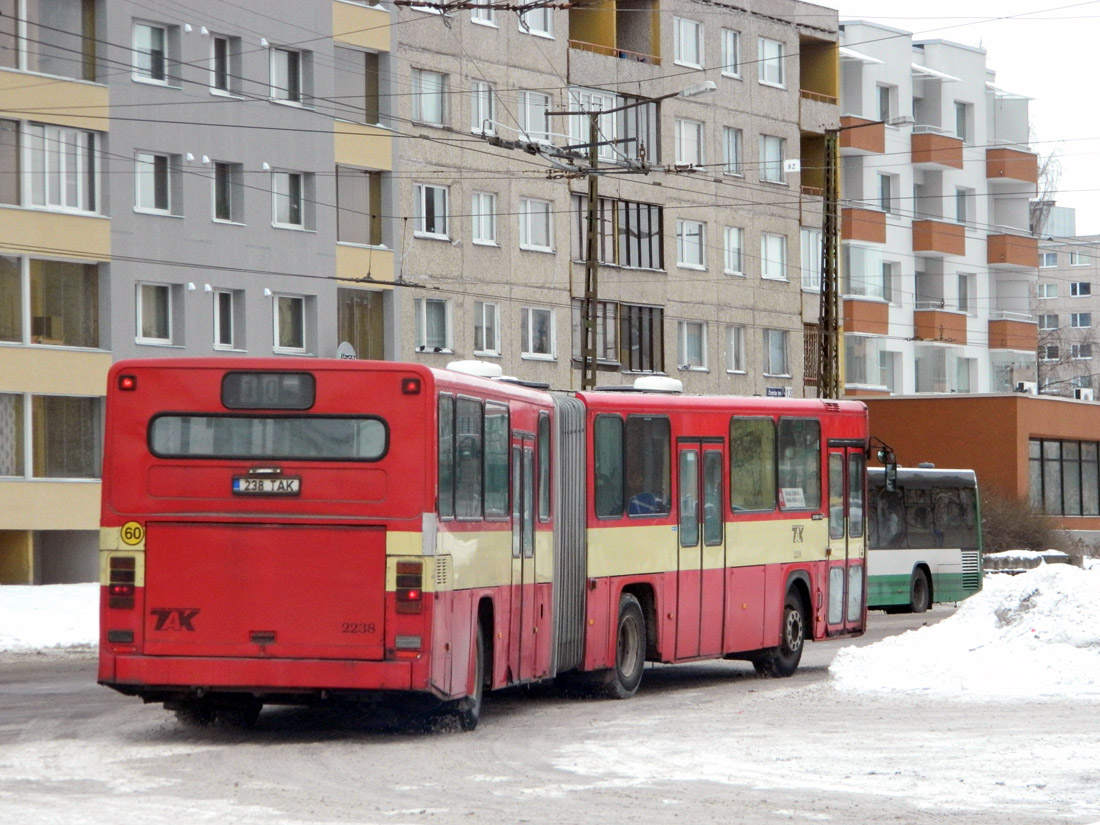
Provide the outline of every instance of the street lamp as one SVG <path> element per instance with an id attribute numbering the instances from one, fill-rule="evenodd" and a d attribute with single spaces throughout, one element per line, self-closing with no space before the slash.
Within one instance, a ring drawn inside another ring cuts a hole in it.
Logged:
<path id="1" fill-rule="evenodd" d="M 596 346 L 596 316 L 598 305 L 598 243 L 597 223 L 599 166 L 598 147 L 600 143 L 598 124 L 599 116 L 620 112 L 644 105 L 677 97 L 686 98 L 717 91 L 717 83 L 708 80 L 668 94 L 636 101 L 612 108 L 575 111 L 548 112 L 547 115 L 587 115 L 589 120 L 589 141 L 587 147 L 589 158 L 589 167 L 584 172 L 588 179 L 588 187 L 586 207 L 587 219 L 585 275 L 585 289 L 582 308 L 582 375 L 581 388 L 586 390 L 595 388 L 597 359 Z M 649 166 L 638 167 L 632 164 L 627 170 L 649 173 Z"/>

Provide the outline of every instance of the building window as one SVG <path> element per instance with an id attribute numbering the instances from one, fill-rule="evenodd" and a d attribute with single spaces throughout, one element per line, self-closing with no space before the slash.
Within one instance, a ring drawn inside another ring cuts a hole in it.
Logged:
<path id="1" fill-rule="evenodd" d="M 546 7 L 536 7 L 520 13 L 519 25 L 520 31 L 534 35 L 548 37 L 553 37 L 553 9 Z"/>
<path id="2" fill-rule="evenodd" d="M 438 72 L 418 69 L 412 69 L 412 98 L 413 108 L 412 119 L 417 122 L 438 126 L 444 125 L 445 107 L 446 75 Z"/>
<path id="3" fill-rule="evenodd" d="M 677 262 L 680 267 L 695 269 L 705 269 L 705 225 L 701 222 L 689 220 L 677 220 Z"/>
<path id="4" fill-rule="evenodd" d="M 956 101 L 954 105 L 955 113 L 955 133 L 958 138 L 967 143 L 971 143 L 971 128 L 970 123 L 972 106 L 967 103 Z"/>
<path id="5" fill-rule="evenodd" d="M 29 124 L 26 131 L 27 143 L 29 198 L 30 205 L 58 210 L 93 213 L 98 211 L 98 187 L 96 133 L 40 124 Z"/>
<path id="6" fill-rule="evenodd" d="M 335 117 L 358 123 L 375 124 L 380 122 L 381 113 L 380 76 L 380 56 L 376 53 L 335 46 L 333 52 L 334 70 L 332 103 Z"/>
<path id="7" fill-rule="evenodd" d="M 586 88 L 571 88 L 569 92 L 570 100 L 569 108 L 574 111 L 591 112 L 592 115 L 578 114 L 569 117 L 570 141 L 579 147 L 587 147 L 591 139 L 591 121 L 594 116 L 597 122 L 597 139 L 602 145 L 596 146 L 600 160 L 613 161 L 632 151 L 630 147 L 618 145 L 617 136 L 620 113 L 596 114 L 617 107 L 621 101 L 615 94 Z M 587 155 L 590 151 L 582 149 Z"/>
<path id="8" fill-rule="evenodd" d="M 973 310 L 973 300 L 972 291 L 973 275 L 967 274 L 958 274 L 957 279 L 957 308 L 960 313 L 972 314 Z"/>
<path id="9" fill-rule="evenodd" d="M 240 163 L 214 162 L 213 187 L 213 220 L 244 224 L 243 205 L 243 167 Z"/>
<path id="10" fill-rule="evenodd" d="M 723 170 L 726 175 L 742 175 L 742 129 L 730 127 L 723 127 Z"/>
<path id="11" fill-rule="evenodd" d="M 550 252 L 554 251 L 551 244 L 552 230 L 552 221 L 551 202 L 528 198 L 520 198 L 520 248 L 528 250 Z"/>
<path id="12" fill-rule="evenodd" d="M 1071 313 L 1071 328 L 1088 328 L 1092 326 L 1091 319 L 1091 312 L 1083 312 L 1079 313 Z"/>
<path id="13" fill-rule="evenodd" d="M 30 298 L 30 343 L 46 345 L 95 348 L 99 346 L 99 321 L 98 304 L 99 288 L 98 265 L 35 259 L 27 261 Z M 21 280 L 22 258 L 0 257 L 0 282 L 7 283 L 9 293 L 18 299 L 16 279 Z M 0 310 L 0 316 L 9 319 L 5 326 L 10 330 L 9 334 L 2 336 L 3 340 L 18 340 L 10 337 L 11 331 L 21 333 L 23 328 L 21 299 Z"/>
<path id="14" fill-rule="evenodd" d="M 492 2 L 494 0 L 473 0 L 471 8 L 471 21 L 478 24 L 496 27 L 495 12 Z"/>
<path id="15" fill-rule="evenodd" d="M 1092 357 L 1092 343 L 1071 344 L 1071 358 L 1074 360 L 1090 360 Z"/>
<path id="16" fill-rule="evenodd" d="M 272 173 L 273 217 L 274 225 L 287 228 L 307 228 L 307 205 L 311 200 L 305 191 L 311 182 L 313 176 L 297 172 L 276 171 Z"/>
<path id="17" fill-rule="evenodd" d="M 381 173 L 347 166 L 336 166 L 336 194 L 337 242 L 364 245 L 379 245 L 383 243 L 381 214 Z"/>
<path id="18" fill-rule="evenodd" d="M 1040 252 L 1039 257 L 1039 268 L 1052 268 L 1057 266 L 1058 262 L 1057 260 L 1058 256 L 1056 252 Z"/>
<path id="19" fill-rule="evenodd" d="M 800 232 L 801 262 L 802 288 L 809 291 L 819 292 L 821 288 L 821 277 L 823 256 L 822 245 L 822 231 L 818 229 L 812 229 L 802 228 Z"/>
<path id="20" fill-rule="evenodd" d="M 241 38 L 214 34 L 211 38 L 210 87 L 212 93 L 226 95 L 239 93 L 241 88 Z"/>
<path id="21" fill-rule="evenodd" d="M 597 213 L 597 253 L 599 262 L 627 267 L 663 270 L 663 211 L 660 206 L 630 201 L 602 198 L 599 203 Z M 578 261 L 587 259 L 587 205 L 584 196 L 572 195 L 574 223 L 572 237 L 572 259 Z"/>
<path id="22" fill-rule="evenodd" d="M 549 95 L 538 92 L 522 90 L 518 94 L 518 109 L 517 116 L 519 129 L 530 141 L 550 143 L 549 121 L 547 115 L 549 109 L 550 99 Z"/>
<path id="23" fill-rule="evenodd" d="M 768 85 L 785 87 L 784 59 L 785 47 L 781 42 L 761 37 L 758 41 L 758 60 L 759 82 Z"/>
<path id="24" fill-rule="evenodd" d="M 732 275 L 743 275 L 743 229 L 736 227 L 725 227 L 724 233 L 725 237 L 724 250 L 724 273 Z"/>
<path id="25" fill-rule="evenodd" d="M 703 23 L 679 17 L 674 17 L 674 63 L 694 68 L 702 68 L 703 42 Z"/>
<path id="26" fill-rule="evenodd" d="M 275 295 L 273 303 L 273 332 L 274 348 L 275 352 L 302 353 L 306 352 L 306 300 L 303 296 Z"/>
<path id="27" fill-rule="evenodd" d="M 887 301 L 893 304 L 900 304 L 900 289 L 898 285 L 900 266 L 899 262 L 888 262 L 884 261 L 881 268 L 882 272 L 882 285 L 883 293 L 882 297 Z"/>
<path id="28" fill-rule="evenodd" d="M 726 366 L 727 372 L 736 373 L 745 373 L 745 326 L 736 325 L 727 327 L 727 362 Z"/>
<path id="29" fill-rule="evenodd" d="M 148 344 L 172 344 L 172 286 L 165 284 L 137 283 L 136 309 L 137 343 Z"/>
<path id="30" fill-rule="evenodd" d="M 760 157 L 760 181 L 779 183 L 785 183 L 783 170 L 784 148 L 785 141 L 780 137 L 762 134 L 759 139 Z"/>
<path id="31" fill-rule="evenodd" d="M 842 290 L 844 295 L 855 295 L 881 299 L 885 299 L 884 278 L 884 271 L 881 248 L 845 243 L 841 250 Z"/>
<path id="32" fill-rule="evenodd" d="M 1069 252 L 1070 266 L 1085 266 L 1089 264 L 1088 258 L 1080 250 L 1073 250 Z"/>
<path id="33" fill-rule="evenodd" d="M 414 188 L 414 235 L 443 239 L 448 239 L 448 201 L 449 191 L 447 187 L 424 184 L 416 184 Z"/>
<path id="34" fill-rule="evenodd" d="M 552 309 L 522 307 L 521 312 L 522 357 L 547 360 L 554 358 L 556 354 L 554 313 Z"/>
<path id="35" fill-rule="evenodd" d="M 624 370 L 632 372 L 659 373 L 664 372 L 664 343 L 663 309 L 659 307 L 627 304 L 622 304 L 620 308 L 621 325 L 620 336 L 620 360 Z"/>
<path id="36" fill-rule="evenodd" d="M 472 196 L 471 221 L 471 229 L 472 241 L 476 244 L 497 245 L 496 215 L 496 194 L 481 192 L 474 192 Z"/>
<path id="37" fill-rule="evenodd" d="M 417 298 L 414 303 L 416 327 L 415 331 L 417 351 L 426 352 L 450 352 L 453 346 L 451 333 L 452 313 L 450 301 L 443 299 Z"/>
<path id="38" fill-rule="evenodd" d="M 764 329 L 763 336 L 764 374 L 784 377 L 789 375 L 788 360 L 788 332 L 784 330 L 770 329 Z"/>
<path id="39" fill-rule="evenodd" d="M 896 185 L 896 178 L 894 175 L 878 173 L 879 191 L 879 205 L 883 212 L 890 213 L 894 211 L 894 200 Z"/>
<path id="40" fill-rule="evenodd" d="M 474 301 L 474 344 L 475 354 L 497 356 L 501 354 L 500 330 L 500 316 L 499 305 L 492 302 Z"/>
<path id="41" fill-rule="evenodd" d="M 1057 283 L 1039 283 L 1037 286 L 1037 297 L 1040 299 L 1052 299 L 1058 297 L 1058 287 Z"/>
<path id="42" fill-rule="evenodd" d="M 270 51 L 270 96 L 272 100 L 299 105 L 304 102 L 304 70 L 305 56 L 303 52 L 291 49 L 272 47 Z"/>
<path id="43" fill-rule="evenodd" d="M 7 393 L 0 393 L 0 433 L 4 434 L 0 441 L 0 477 L 11 478 L 24 478 L 26 473 L 25 466 L 26 441 L 24 433 L 25 426 L 24 399 L 23 394 Z"/>
<path id="44" fill-rule="evenodd" d="M 676 165 L 697 167 L 704 165 L 703 134 L 703 124 L 697 121 L 682 119 L 676 119 L 675 123 L 676 131 Z"/>
<path id="45" fill-rule="evenodd" d="M 1070 287 L 1070 293 L 1071 297 L 1083 297 L 1091 295 L 1091 282 L 1071 282 Z"/>
<path id="46" fill-rule="evenodd" d="M 101 439 L 102 427 L 102 403 L 100 398 L 36 395 L 31 397 L 31 429 L 33 445 L 32 478 L 99 478 L 102 459 Z"/>
<path id="47" fill-rule="evenodd" d="M 172 213 L 171 202 L 172 179 L 178 165 L 172 162 L 176 159 L 167 155 L 147 153 L 138 153 L 136 157 L 135 172 L 135 208 L 140 211 L 162 214 Z"/>
<path id="48" fill-rule="evenodd" d="M 17 0 L 1 0 L 0 5 L 0 67 L 63 77 L 92 81 L 96 80 L 96 48 L 103 49 L 103 41 L 97 39 L 97 22 L 96 5 L 90 0 L 66 0 L 62 2 L 21 2 Z"/>
<path id="49" fill-rule="evenodd" d="M 595 354 L 598 362 L 604 364 L 615 364 L 619 362 L 618 339 L 617 333 L 619 322 L 619 305 L 614 302 L 597 301 L 595 308 Z M 582 338 L 584 302 L 580 299 L 574 299 L 572 303 L 572 329 L 573 357 L 576 362 L 582 361 L 584 356 L 584 342 Z"/>
<path id="50" fill-rule="evenodd" d="M 1040 345 L 1039 350 L 1041 360 L 1046 361 L 1057 361 L 1059 358 L 1059 349 L 1058 345 Z"/>
<path id="51" fill-rule="evenodd" d="M 22 205 L 21 187 L 22 167 L 19 122 L 14 120 L 0 119 L 0 204 Z"/>
<path id="52" fill-rule="evenodd" d="M 723 76 L 740 78 L 740 32 L 728 29 L 722 29 L 721 54 L 722 67 L 721 72 Z"/>
<path id="53" fill-rule="evenodd" d="M 678 325 L 679 351 L 678 362 L 680 370 L 694 370 L 705 371 L 707 367 L 706 324 L 702 322 L 688 321 L 679 321 Z"/>
<path id="54" fill-rule="evenodd" d="M 494 89 L 491 83 L 481 80 L 474 80 L 472 84 L 471 103 L 471 129 L 472 133 L 491 135 L 495 133 L 495 104 Z"/>
<path id="55" fill-rule="evenodd" d="M 337 337 L 342 342 L 351 343 L 358 359 L 381 360 L 385 358 L 385 321 L 383 293 L 379 291 L 353 288 L 338 288 L 337 293 Z"/>
<path id="56" fill-rule="evenodd" d="M 1037 317 L 1039 330 L 1055 330 L 1059 328 L 1059 316 L 1056 314 L 1039 314 Z"/>
<path id="57" fill-rule="evenodd" d="M 878 120 L 885 122 L 889 122 L 894 116 L 894 109 L 893 100 L 896 87 L 885 85 L 877 85 L 878 107 Z"/>
<path id="58" fill-rule="evenodd" d="M 230 290 L 216 290 L 213 295 L 213 345 L 215 349 L 235 349 L 237 344 L 236 325 L 237 293 Z"/>
<path id="59" fill-rule="evenodd" d="M 762 233 L 761 238 L 761 276 L 766 279 L 781 280 L 787 280 L 786 255 L 786 245 L 787 239 L 785 235 Z"/>
<path id="60" fill-rule="evenodd" d="M 0 341 L 24 344 L 23 333 L 24 327 L 23 296 L 24 292 L 23 277 L 23 263 L 21 258 L 10 256 L 0 256 Z"/>
<path id="61" fill-rule="evenodd" d="M 956 195 L 955 199 L 956 205 L 956 221 L 961 224 L 967 223 L 967 221 L 972 219 L 970 204 L 972 203 L 974 192 L 973 190 L 962 188 L 956 188 Z"/>
<path id="62" fill-rule="evenodd" d="M 135 23 L 133 29 L 133 76 L 135 80 L 168 85 L 167 65 L 167 57 L 169 33 L 168 27 L 146 23 Z"/>

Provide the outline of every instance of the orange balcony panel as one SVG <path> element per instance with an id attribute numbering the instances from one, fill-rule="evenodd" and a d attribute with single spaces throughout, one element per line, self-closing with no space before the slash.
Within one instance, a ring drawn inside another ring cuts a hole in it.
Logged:
<path id="1" fill-rule="evenodd" d="M 842 130 L 839 135 L 839 147 L 843 150 L 850 150 L 854 153 L 872 153 L 881 154 L 885 152 L 885 124 L 852 116 L 841 116 L 840 121 Z"/>
<path id="2" fill-rule="evenodd" d="M 987 262 L 990 266 L 1000 268 L 1025 269 L 1035 269 L 1038 265 L 1038 238 L 1004 234 L 999 235 L 989 235 L 987 239 Z"/>
<path id="3" fill-rule="evenodd" d="M 952 312 L 941 310 L 916 310 L 914 314 L 914 328 L 915 338 L 919 340 L 940 341 L 963 345 L 967 343 L 967 317 L 964 313 Z"/>
<path id="4" fill-rule="evenodd" d="M 933 165 L 950 167 L 958 169 L 963 169 L 963 141 L 959 138 L 940 134 L 923 132 L 925 133 L 913 133 L 911 143 L 911 155 L 912 163 L 916 165 Z"/>
<path id="5" fill-rule="evenodd" d="M 864 300 L 845 298 L 843 305 L 843 320 L 845 332 L 884 335 L 888 334 L 889 324 L 889 305 L 883 301 Z"/>
<path id="6" fill-rule="evenodd" d="M 1037 325 L 1033 322 L 1002 320 L 990 320 L 989 325 L 989 348 L 994 349 L 1008 349 L 1029 351 L 1033 352 L 1037 350 Z"/>
<path id="7" fill-rule="evenodd" d="M 843 208 L 842 214 L 841 239 L 848 240 L 881 243 L 886 243 L 886 215 L 883 211 L 855 208 Z"/>
<path id="8" fill-rule="evenodd" d="M 989 148 L 986 154 L 986 174 L 988 179 L 1001 179 L 1026 182 L 1035 184 L 1038 180 L 1038 162 L 1036 154 L 1005 148 Z"/>
<path id="9" fill-rule="evenodd" d="M 948 255 L 965 255 L 965 230 L 963 225 L 930 220 L 916 220 L 912 222 L 913 242 L 913 252 L 927 252 Z"/>

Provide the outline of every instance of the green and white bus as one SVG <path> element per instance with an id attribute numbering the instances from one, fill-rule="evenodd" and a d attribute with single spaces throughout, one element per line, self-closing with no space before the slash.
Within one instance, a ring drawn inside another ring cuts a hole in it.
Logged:
<path id="1" fill-rule="evenodd" d="M 960 601 L 980 590 L 982 585 L 982 542 L 980 508 L 976 476 L 972 470 L 898 467 L 896 489 L 888 491 L 884 469 L 868 468 L 869 534 L 867 607 L 892 612 L 923 612 L 935 603 Z"/>

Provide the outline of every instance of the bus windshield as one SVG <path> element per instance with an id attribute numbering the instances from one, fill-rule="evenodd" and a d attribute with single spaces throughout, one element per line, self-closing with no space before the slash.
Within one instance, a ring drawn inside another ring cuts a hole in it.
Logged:
<path id="1" fill-rule="evenodd" d="M 152 454 L 162 458 L 189 458 L 377 461 L 386 454 L 388 437 L 386 424 L 377 417 L 168 414 L 154 418 L 149 427 L 149 444 Z"/>

